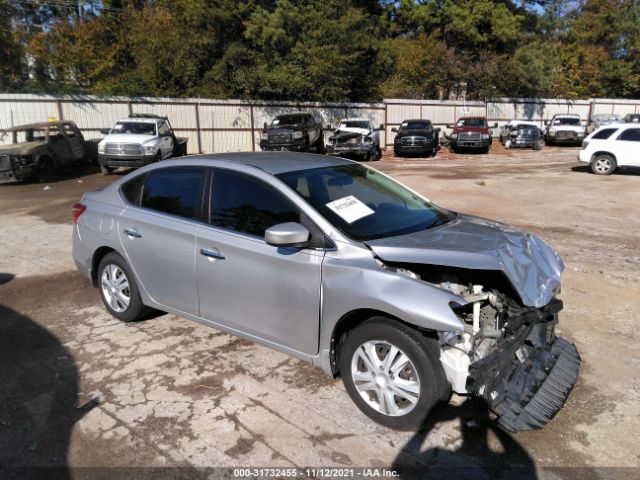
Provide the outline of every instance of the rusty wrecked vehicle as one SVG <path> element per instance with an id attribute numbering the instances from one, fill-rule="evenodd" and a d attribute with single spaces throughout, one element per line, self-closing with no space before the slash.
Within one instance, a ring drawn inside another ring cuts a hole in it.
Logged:
<path id="1" fill-rule="evenodd" d="M 88 161 L 97 157 L 97 141 L 86 141 L 74 122 L 70 121 L 58 121 L 54 122 L 43 122 L 13 127 L 0 131 L 0 183 L 29 180 L 35 179 L 41 182 L 55 181 L 59 169 L 80 161 Z"/>

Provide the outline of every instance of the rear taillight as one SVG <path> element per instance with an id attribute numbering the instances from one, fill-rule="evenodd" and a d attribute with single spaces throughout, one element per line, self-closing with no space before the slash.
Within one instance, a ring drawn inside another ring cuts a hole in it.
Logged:
<path id="1" fill-rule="evenodd" d="M 77 224 L 79 217 L 86 211 L 87 207 L 81 203 L 77 203 L 72 206 L 72 212 L 73 224 Z"/>
<path id="2" fill-rule="evenodd" d="M 581 149 L 583 150 L 586 149 L 589 143 L 590 142 L 584 141 L 583 140 L 582 145 Z"/>

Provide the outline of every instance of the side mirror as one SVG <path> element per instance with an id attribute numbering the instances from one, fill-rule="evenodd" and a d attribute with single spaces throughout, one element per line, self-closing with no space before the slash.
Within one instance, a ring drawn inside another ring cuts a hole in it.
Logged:
<path id="1" fill-rule="evenodd" d="M 268 129 L 268 125 L 267 122 L 264 122 L 263 127 L 264 130 L 267 130 Z"/>
<path id="2" fill-rule="evenodd" d="M 100 134 L 107 135 L 110 133 L 110 129 L 106 128 L 108 129 L 100 129 Z"/>
<path id="3" fill-rule="evenodd" d="M 384 124 L 380 124 L 378 130 L 385 130 Z"/>
<path id="4" fill-rule="evenodd" d="M 267 244 L 279 247 L 305 247 L 309 239 L 310 233 L 306 228 L 298 223 L 292 222 L 288 222 L 286 223 L 278 224 L 268 228 L 265 232 L 265 240 Z"/>
<path id="5" fill-rule="evenodd" d="M 549 125 L 549 121 L 544 121 L 544 125 L 547 126 Z"/>
<path id="6" fill-rule="evenodd" d="M 434 130 L 436 133 L 440 133 L 441 132 L 441 128 L 440 127 L 436 127 L 435 129 L 434 127 Z"/>
<path id="7" fill-rule="evenodd" d="M 446 124 L 446 128 L 450 129 L 454 127 L 450 124 Z"/>
<path id="8" fill-rule="evenodd" d="M 395 127 L 390 130 L 393 132 L 397 132 L 398 131 L 397 128 L 395 128 Z"/>
<path id="9" fill-rule="evenodd" d="M 493 124 L 493 128 L 497 128 L 498 127 L 498 123 L 496 122 Z"/>

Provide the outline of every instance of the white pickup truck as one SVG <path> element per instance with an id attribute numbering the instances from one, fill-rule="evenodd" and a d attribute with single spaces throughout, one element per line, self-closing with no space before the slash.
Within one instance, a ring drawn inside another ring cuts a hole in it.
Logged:
<path id="1" fill-rule="evenodd" d="M 580 145 L 586 134 L 586 128 L 582 124 L 580 116 L 576 114 L 555 114 L 552 118 L 550 122 L 545 122 L 546 128 L 544 134 L 545 145 L 567 144 Z"/>
<path id="2" fill-rule="evenodd" d="M 100 131 L 107 135 L 98 145 L 98 159 L 102 173 L 106 175 L 111 173 L 117 167 L 130 167 L 137 168 L 164 159 L 186 155 L 188 138 L 176 137 L 167 117 L 145 114 L 134 114 L 129 117 L 118 121 L 113 128 Z"/>

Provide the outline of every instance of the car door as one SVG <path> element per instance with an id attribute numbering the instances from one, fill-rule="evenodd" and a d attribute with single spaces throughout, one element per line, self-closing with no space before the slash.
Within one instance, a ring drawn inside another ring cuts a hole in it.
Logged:
<path id="1" fill-rule="evenodd" d="M 615 145 L 615 149 L 618 153 L 613 152 L 616 157 L 618 166 L 630 165 L 635 166 L 640 165 L 640 127 L 636 128 L 631 128 L 623 129 L 614 141 Z"/>
<path id="2" fill-rule="evenodd" d="M 65 122 L 62 126 L 62 131 L 66 138 L 69 144 L 72 158 L 74 161 L 81 160 L 85 157 L 84 140 L 82 135 L 74 125 Z"/>
<path id="3" fill-rule="evenodd" d="M 118 231 L 123 250 L 142 287 L 154 301 L 164 306 L 194 315 L 198 314 L 197 282 L 195 276 L 195 245 L 198 222 L 201 217 L 202 193 L 204 189 L 206 169 L 198 167 L 170 167 L 151 171 L 144 178 L 140 193 L 119 219 Z"/>
<path id="4" fill-rule="evenodd" d="M 48 142 L 49 148 L 57 165 L 66 165 L 72 161 L 72 152 L 68 141 L 58 126 L 59 125 L 52 124 L 48 126 L 48 133 L 49 131 Z"/>
<path id="5" fill-rule="evenodd" d="M 168 126 L 166 121 L 162 121 L 158 130 L 160 137 L 160 147 L 162 154 L 162 158 L 168 158 L 172 156 L 174 147 L 173 143 L 173 139 L 170 128 Z"/>
<path id="6" fill-rule="evenodd" d="M 202 226 L 198 229 L 196 266 L 201 317 L 253 336 L 305 354 L 315 354 L 318 350 L 320 307 L 321 264 L 325 250 L 274 247 L 264 242 L 264 231 L 271 226 L 290 221 L 301 222 L 300 213 L 284 195 L 259 178 L 234 170 L 214 169 L 210 199 L 210 226 Z"/>

